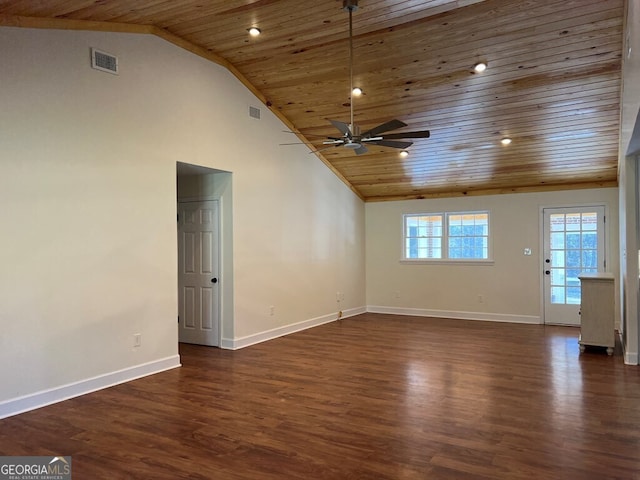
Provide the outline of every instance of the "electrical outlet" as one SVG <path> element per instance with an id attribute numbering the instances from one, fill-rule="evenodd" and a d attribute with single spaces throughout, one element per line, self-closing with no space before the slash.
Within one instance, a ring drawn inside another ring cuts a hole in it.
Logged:
<path id="1" fill-rule="evenodd" d="M 140 347 L 141 345 L 141 334 L 139 333 L 137 333 L 133 335 L 133 346 L 136 347 Z"/>
<path id="2" fill-rule="evenodd" d="M 483 295 L 478 295 L 477 297 L 478 303 L 484 303 L 484 299 Z"/>
<path id="3" fill-rule="evenodd" d="M 274 316 L 275 312 L 275 306 L 271 305 L 269 308 L 269 312 L 270 316 Z"/>
<path id="4" fill-rule="evenodd" d="M 340 302 L 341 300 L 341 292 L 337 291 L 339 292 L 336 292 L 336 298 L 337 302 Z"/>

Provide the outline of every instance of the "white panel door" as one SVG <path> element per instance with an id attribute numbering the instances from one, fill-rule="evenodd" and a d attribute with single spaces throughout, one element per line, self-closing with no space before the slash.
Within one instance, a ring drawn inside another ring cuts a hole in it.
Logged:
<path id="1" fill-rule="evenodd" d="M 179 342 L 215 346 L 219 346 L 219 307 L 218 244 L 218 201 L 178 202 L 178 266 L 179 312 Z"/>
<path id="2" fill-rule="evenodd" d="M 544 221 L 544 253 L 542 270 L 544 289 L 544 322 L 548 324 L 580 325 L 581 286 L 578 277 L 579 273 L 605 271 L 604 227 L 605 215 L 603 206 L 563 208 L 545 208 L 543 213 Z"/>

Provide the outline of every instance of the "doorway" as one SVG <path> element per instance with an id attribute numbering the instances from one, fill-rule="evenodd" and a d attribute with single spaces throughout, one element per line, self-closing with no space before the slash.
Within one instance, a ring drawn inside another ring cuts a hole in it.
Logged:
<path id="1" fill-rule="evenodd" d="M 233 287 L 234 283 L 233 260 L 233 209 L 232 173 L 203 166 L 177 162 L 176 171 L 176 202 L 178 217 L 176 232 L 177 268 L 178 318 L 178 338 L 180 342 L 202 344 L 227 348 L 233 348 L 234 319 Z M 201 276 L 199 280 L 194 277 L 199 268 Z M 190 276 L 191 285 L 186 284 L 187 276 Z M 186 229 L 187 218 L 191 223 Z"/>
<path id="2" fill-rule="evenodd" d="M 561 208 L 543 208 L 543 266 L 542 270 L 544 303 L 544 324 L 580 325 L 581 284 L 578 277 L 580 273 L 606 271 L 605 252 L 605 207 L 601 206 L 592 206 Z"/>

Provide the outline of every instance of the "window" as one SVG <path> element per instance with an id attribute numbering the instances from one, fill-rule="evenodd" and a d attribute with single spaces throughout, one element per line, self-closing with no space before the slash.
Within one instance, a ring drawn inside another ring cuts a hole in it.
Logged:
<path id="1" fill-rule="evenodd" d="M 489 212 L 483 211 L 481 212 L 465 212 L 418 214 L 410 214 L 404 215 L 404 248 L 403 258 L 407 260 L 423 260 L 440 259 L 463 260 L 489 260 Z"/>

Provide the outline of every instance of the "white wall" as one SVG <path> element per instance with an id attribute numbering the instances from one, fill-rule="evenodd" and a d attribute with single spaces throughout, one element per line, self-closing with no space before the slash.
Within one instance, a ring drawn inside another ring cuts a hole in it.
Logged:
<path id="1" fill-rule="evenodd" d="M 625 28 L 623 42 L 622 70 L 621 117 L 620 146 L 620 155 L 624 156 L 631 153 L 629 148 L 640 109 L 640 3 L 632 0 L 626 2 L 626 10 Z"/>
<path id="2" fill-rule="evenodd" d="M 366 268 L 367 304 L 372 310 L 421 314 L 440 314 L 453 317 L 536 323 L 541 322 L 541 271 L 543 263 L 541 251 L 541 208 L 585 204 L 606 204 L 608 208 L 607 225 L 607 254 L 608 266 L 614 273 L 618 274 L 618 198 L 617 188 L 588 190 L 454 198 L 366 204 Z M 414 264 L 401 263 L 402 247 L 402 214 L 466 210 L 489 210 L 492 233 L 494 263 L 489 265 Z M 532 248 L 532 256 L 523 255 L 524 248 Z M 477 298 L 482 295 L 482 304 Z"/>
<path id="3" fill-rule="evenodd" d="M 139 375 L 177 365 L 176 161 L 222 169 L 233 174 L 233 238 L 234 320 L 228 341 L 232 348 L 268 338 L 302 326 L 333 319 L 338 309 L 353 311 L 364 308 L 364 207 L 362 202 L 304 147 L 282 147 L 277 145 L 291 140 L 280 121 L 264 107 L 260 121 L 248 117 L 248 106 L 261 104 L 225 69 L 151 36 L 127 34 L 0 28 L 0 191 L 2 232 L 0 242 L 0 416 Z M 120 75 L 116 76 L 90 69 L 88 48 L 95 47 L 120 57 Z M 142 333 L 142 347 L 133 348 L 133 333 Z M 336 291 L 344 292 L 344 302 L 336 303 Z M 269 316 L 269 305 L 275 305 L 275 315 Z"/>
<path id="4" fill-rule="evenodd" d="M 634 1 L 628 1 L 625 27 L 622 66 L 621 124 L 620 137 L 619 161 L 620 213 L 621 287 L 620 296 L 622 305 L 623 345 L 625 353 L 625 363 L 638 364 L 639 358 L 640 333 L 638 311 L 638 289 L 639 281 L 638 252 L 640 247 L 638 213 L 638 155 L 640 151 L 640 50 L 640 5 Z"/>

